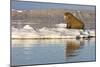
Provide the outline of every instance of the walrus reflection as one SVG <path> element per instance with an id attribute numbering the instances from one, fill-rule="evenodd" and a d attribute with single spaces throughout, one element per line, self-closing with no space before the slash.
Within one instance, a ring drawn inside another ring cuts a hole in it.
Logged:
<path id="1" fill-rule="evenodd" d="M 69 12 L 65 12 L 67 13 L 64 13 L 64 19 L 67 25 L 67 28 L 70 29 L 84 29 L 84 24 L 81 20 L 77 18 Z"/>
<path id="2" fill-rule="evenodd" d="M 65 56 L 68 57 L 76 56 L 77 54 L 77 49 L 78 51 L 81 47 L 82 49 L 82 47 L 84 44 L 84 42 L 83 41 L 71 40 L 69 42 L 68 40 L 65 48 Z"/>

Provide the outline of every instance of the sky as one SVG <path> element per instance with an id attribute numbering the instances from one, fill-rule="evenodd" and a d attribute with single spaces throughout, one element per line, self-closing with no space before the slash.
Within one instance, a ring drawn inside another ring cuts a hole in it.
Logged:
<path id="1" fill-rule="evenodd" d="M 49 3 L 38 2 L 34 2 L 20 1 L 15 1 L 13 0 L 11 3 L 11 8 L 14 9 L 23 9 L 27 10 L 38 9 L 42 9 L 55 8 L 61 8 L 75 10 L 95 10 L 95 6 L 85 5 L 84 6 L 80 5 L 64 4 L 53 3 Z"/>

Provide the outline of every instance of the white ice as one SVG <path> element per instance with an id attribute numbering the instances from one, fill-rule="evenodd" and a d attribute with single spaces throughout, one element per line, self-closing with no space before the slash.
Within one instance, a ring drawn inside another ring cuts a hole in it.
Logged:
<path id="1" fill-rule="evenodd" d="M 70 29 L 66 29 L 66 25 L 62 23 L 58 24 L 56 24 L 54 28 L 52 28 L 44 27 L 40 29 L 39 28 L 37 32 L 34 28 L 29 25 L 25 25 L 23 28 L 18 30 L 17 28 L 12 27 L 12 38 L 76 38 L 78 36 L 82 35 L 82 38 L 84 36 L 88 37 L 86 36 L 92 35 L 90 36 L 95 36 L 95 30 L 88 30 L 82 31 L 84 30 Z"/>

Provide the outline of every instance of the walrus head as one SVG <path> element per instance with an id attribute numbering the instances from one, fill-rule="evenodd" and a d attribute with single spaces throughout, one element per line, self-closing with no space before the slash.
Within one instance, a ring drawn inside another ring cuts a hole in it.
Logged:
<path id="1" fill-rule="evenodd" d="M 71 13 L 67 12 L 64 13 L 65 16 L 72 15 Z"/>
<path id="2" fill-rule="evenodd" d="M 64 14 L 64 19 L 68 19 L 72 16 L 74 15 L 70 14 L 72 13 L 66 12 Z"/>

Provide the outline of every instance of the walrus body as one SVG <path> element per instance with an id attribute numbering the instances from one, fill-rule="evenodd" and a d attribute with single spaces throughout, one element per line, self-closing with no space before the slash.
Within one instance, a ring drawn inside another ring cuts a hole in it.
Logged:
<path id="1" fill-rule="evenodd" d="M 67 28 L 70 29 L 84 29 L 84 23 L 80 20 L 78 19 L 70 13 L 69 12 L 65 12 L 67 13 L 64 13 L 64 18 L 67 24 Z"/>

